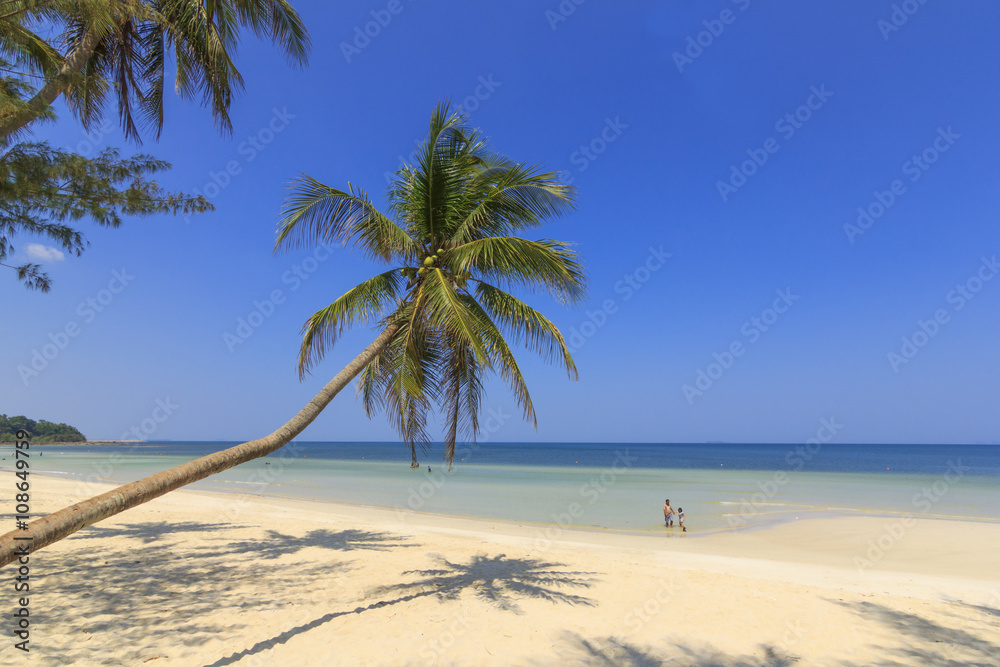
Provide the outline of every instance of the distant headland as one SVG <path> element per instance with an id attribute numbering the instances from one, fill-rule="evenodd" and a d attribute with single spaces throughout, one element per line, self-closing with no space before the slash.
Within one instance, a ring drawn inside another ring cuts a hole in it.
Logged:
<path id="1" fill-rule="evenodd" d="M 95 440 L 73 441 L 37 441 L 32 439 L 32 445 L 59 446 L 127 446 L 148 442 L 144 440 Z"/>
<path id="2" fill-rule="evenodd" d="M 0 417 L 0 442 L 14 442 L 17 438 L 17 433 L 22 430 L 31 434 L 31 444 L 89 444 L 85 436 L 76 428 L 63 423 L 55 423 L 44 420 L 35 421 L 22 415 L 10 417 L 3 413 Z"/>

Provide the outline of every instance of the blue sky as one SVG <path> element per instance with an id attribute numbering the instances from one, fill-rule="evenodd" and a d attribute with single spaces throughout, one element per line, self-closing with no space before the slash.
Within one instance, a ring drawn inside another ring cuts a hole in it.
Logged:
<path id="1" fill-rule="evenodd" d="M 218 210 L 189 219 L 168 216 L 129 220 L 117 231 L 81 224 L 92 246 L 82 255 L 46 264 L 56 283 L 50 295 L 28 292 L 7 275 L 1 283 L 0 411 L 71 423 L 91 438 L 116 438 L 146 420 L 147 439 L 249 439 L 278 428 L 375 335 L 369 328 L 350 333 L 310 378 L 300 384 L 294 365 L 305 318 L 379 268 L 351 252 L 272 254 L 276 221 L 289 179 L 301 171 L 339 188 L 349 180 L 382 201 L 386 174 L 411 152 L 437 100 L 452 97 L 505 155 L 567 173 L 579 190 L 578 211 L 543 228 L 539 235 L 574 242 L 589 270 L 591 299 L 574 310 L 535 299 L 574 343 L 580 382 L 522 352 L 522 365 L 539 414 L 537 433 L 519 419 L 512 399 L 498 383 L 489 389 L 493 441 L 804 442 L 833 419 L 833 442 L 965 443 L 999 441 L 1000 288 L 995 257 L 1000 253 L 1000 93 L 1000 6 L 984 2 L 772 2 L 750 1 L 425 3 L 378 2 L 296 2 L 314 38 L 310 67 L 292 71 L 269 45 L 247 41 L 238 55 L 247 90 L 233 104 L 234 135 L 220 137 L 204 108 L 171 97 L 162 140 L 135 147 L 110 123 L 89 138 L 70 118 L 38 129 L 38 137 L 85 154 L 110 145 L 154 154 L 174 164 L 163 184 L 209 195 Z M 367 420 L 353 393 L 344 392 L 302 436 L 312 440 L 395 440 L 384 419 Z M 373 14 L 391 18 L 367 43 L 354 39 Z M 239 344 L 225 342 L 254 311 L 252 334 Z M 37 239 L 15 237 L 22 258 Z M 44 369 L 24 373 L 47 350 Z"/>

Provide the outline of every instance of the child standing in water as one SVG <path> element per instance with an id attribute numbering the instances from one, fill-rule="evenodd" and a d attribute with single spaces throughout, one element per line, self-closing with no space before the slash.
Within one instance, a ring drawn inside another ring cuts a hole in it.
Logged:
<path id="1" fill-rule="evenodd" d="M 678 508 L 677 514 L 678 520 L 678 524 L 681 528 L 683 533 L 687 531 L 684 525 L 685 517 L 684 513 L 683 508 Z"/>

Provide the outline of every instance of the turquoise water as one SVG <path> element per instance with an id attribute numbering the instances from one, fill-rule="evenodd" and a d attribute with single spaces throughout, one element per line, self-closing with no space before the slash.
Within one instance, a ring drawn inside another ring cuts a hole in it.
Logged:
<path id="1" fill-rule="evenodd" d="M 1000 521 L 1000 447 L 871 446 L 862 457 L 856 446 L 826 447 L 807 460 L 788 455 L 794 445 L 530 445 L 536 459 L 549 464 L 526 463 L 525 445 L 489 444 L 474 450 L 462 448 L 451 473 L 442 465 L 410 469 L 408 453 L 397 444 L 361 443 L 296 443 L 266 459 L 252 461 L 196 483 L 191 488 L 232 493 L 337 502 L 394 508 L 401 513 L 416 511 L 570 527 L 639 532 L 662 531 L 662 505 L 665 498 L 684 509 L 690 534 L 753 528 L 818 516 L 876 514 Z M 75 481 L 80 500 L 101 491 L 91 481 L 129 482 L 228 446 L 224 443 L 162 443 L 128 449 L 101 447 L 34 448 L 31 469 Z M 696 459 L 701 467 L 655 467 L 649 463 L 690 464 Z M 0 469 L 11 469 L 9 447 Z M 682 450 L 697 447 L 698 456 Z M 872 470 L 858 472 L 859 464 Z"/>

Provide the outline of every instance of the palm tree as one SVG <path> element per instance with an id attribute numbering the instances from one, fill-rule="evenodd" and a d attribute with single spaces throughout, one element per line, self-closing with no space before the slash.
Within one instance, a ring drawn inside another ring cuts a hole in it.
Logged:
<path id="1" fill-rule="evenodd" d="M 50 148 L 46 143 L 17 143 L 35 122 L 56 117 L 52 105 L 61 95 L 86 129 L 97 123 L 113 100 L 126 136 L 139 142 L 141 125 L 160 136 L 164 120 L 164 87 L 170 65 L 176 66 L 172 84 L 182 97 L 200 97 L 223 131 L 231 132 L 229 108 L 234 93 L 244 82 L 232 59 L 243 27 L 278 44 L 293 63 L 305 63 L 310 39 L 298 15 L 286 0 L 1 0 L 0 5 L 0 181 L 6 181 L 6 214 L 0 221 L 0 267 L 13 269 L 27 288 L 49 291 L 50 280 L 38 264 L 8 265 L 2 261 L 13 249 L 9 239 L 20 232 L 50 237 L 78 256 L 88 244 L 81 233 L 67 223 L 87 214 L 106 227 L 107 209 L 127 203 L 131 213 L 144 215 L 166 211 L 199 212 L 213 208 L 203 196 L 162 194 L 145 176 L 170 166 L 143 156 L 122 160 L 109 148 L 94 160 Z M 57 201 L 67 188 L 76 196 Z M 132 184 L 127 191 L 116 187 L 123 182 Z"/>
<path id="2" fill-rule="evenodd" d="M 545 290 L 562 302 L 579 300 L 584 294 L 583 270 L 568 245 L 552 240 L 529 240 L 515 235 L 571 208 L 573 191 L 553 173 L 544 173 L 489 152 L 479 132 L 466 128 L 463 115 L 448 115 L 447 105 L 439 105 L 433 113 L 429 136 L 419 152 L 416 165 L 402 168 L 389 188 L 389 210 L 398 222 L 377 210 L 363 192 L 350 187 L 348 192 L 331 188 L 305 175 L 296 180 L 278 235 L 277 248 L 294 248 L 315 243 L 352 243 L 370 257 L 390 264 L 390 268 L 353 288 L 307 320 L 299 358 L 299 373 L 303 377 L 347 327 L 375 320 L 393 335 L 362 373 L 359 388 L 367 415 L 382 409 L 411 450 L 415 465 L 417 447 L 430 443 L 426 419 L 435 403 L 446 422 L 446 458 L 450 466 L 459 432 L 471 440 L 476 439 L 484 375 L 495 371 L 507 383 L 529 422 L 537 422 L 527 387 L 504 333 L 562 365 L 573 378 L 577 372 L 561 333 L 545 316 L 501 288 L 511 286 Z"/>
<path id="3" fill-rule="evenodd" d="M 359 376 L 359 389 L 368 415 L 382 408 L 413 451 L 428 442 L 427 418 L 436 404 L 446 421 L 446 457 L 450 466 L 459 432 L 473 440 L 478 432 L 478 413 L 486 374 L 497 373 L 509 385 L 529 422 L 536 418 L 527 388 L 504 334 L 564 366 L 572 378 L 577 372 L 563 337 L 551 320 L 501 288 L 508 285 L 545 291 L 561 301 L 577 301 L 584 296 L 585 275 L 575 253 L 564 242 L 525 239 L 517 235 L 571 209 L 573 191 L 554 174 L 490 153 L 480 134 L 468 128 L 462 115 L 449 115 L 447 105 L 438 105 L 432 116 L 428 137 L 419 151 L 416 164 L 401 168 L 389 190 L 389 204 L 395 220 L 378 211 L 364 193 L 348 185 L 347 191 L 333 189 L 305 175 L 296 180 L 278 231 L 277 249 L 338 241 L 358 247 L 365 255 L 390 264 L 390 268 L 350 290 L 307 320 L 298 362 L 300 378 L 318 363 L 347 327 L 373 321 L 381 328 L 374 341 L 340 372 L 292 419 L 269 435 L 187 463 L 118 488 L 45 517 L 0 538 L 0 567 L 17 559 L 19 544 L 37 550 L 89 525 L 215 473 L 276 451 L 302 432 L 352 379 Z"/>
<path id="4" fill-rule="evenodd" d="M 65 93 L 67 102 L 87 128 L 101 117 L 110 95 L 114 95 L 123 129 L 130 138 L 139 139 L 137 120 L 160 134 L 163 123 L 163 94 L 169 59 L 175 63 L 174 89 L 184 98 L 202 97 L 221 129 L 232 131 L 228 112 L 233 92 L 242 87 L 243 80 L 232 59 L 243 27 L 278 44 L 293 63 L 305 63 L 310 41 L 299 16 L 287 0 L 50 0 L 15 0 L 0 7 L 0 55 L 24 67 L 23 77 L 44 79 L 40 89 L 27 101 L 6 100 L 0 111 L 0 137 L 9 137 L 48 112 L 50 105 Z M 54 24 L 64 28 L 63 41 L 67 52 L 62 56 L 28 28 L 35 23 Z"/>

